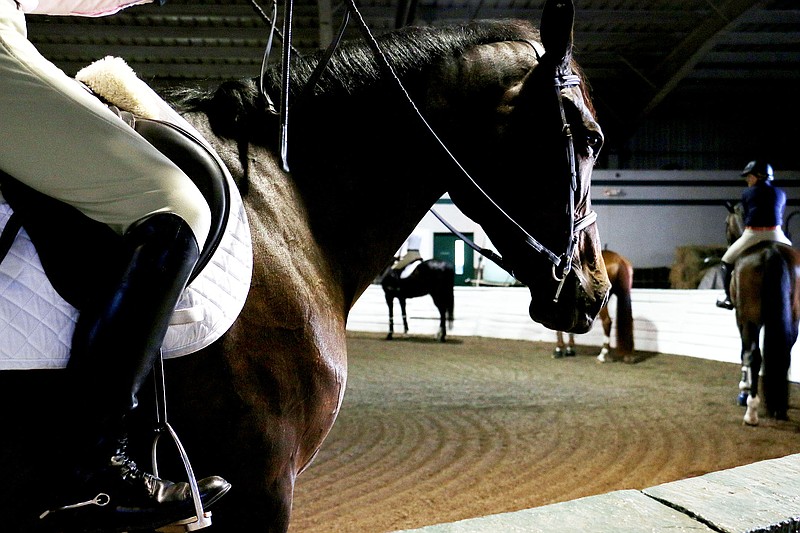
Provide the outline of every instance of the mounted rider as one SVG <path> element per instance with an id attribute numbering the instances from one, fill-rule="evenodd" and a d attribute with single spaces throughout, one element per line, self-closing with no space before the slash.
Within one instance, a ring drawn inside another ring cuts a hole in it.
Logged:
<path id="1" fill-rule="evenodd" d="M 766 241 L 774 241 L 791 245 L 791 241 L 784 235 L 782 224 L 786 202 L 786 195 L 783 190 L 773 185 L 774 173 L 770 164 L 760 160 L 753 160 L 746 165 L 741 174 L 747 182 L 748 186 L 743 192 L 741 198 L 744 229 L 741 236 L 733 242 L 723 256 L 720 268 L 722 274 L 725 293 L 725 299 L 716 301 L 717 307 L 734 310 L 730 295 L 730 285 L 735 261 L 745 249 L 759 242 Z"/>
<path id="2" fill-rule="evenodd" d="M 392 266 L 392 270 L 399 275 L 407 266 L 417 261 L 422 261 L 422 257 L 420 253 L 421 241 L 421 236 L 417 234 L 411 234 L 406 241 L 406 251 Z"/>
<path id="3" fill-rule="evenodd" d="M 153 0 L 0 0 L 0 171 L 8 176 L 2 180 L 3 194 L 17 213 L 13 199 L 29 190 L 57 200 L 80 213 L 88 223 L 100 223 L 121 251 L 90 293 L 82 298 L 67 371 L 74 393 L 67 400 L 73 403 L 75 434 L 71 448 L 80 452 L 73 469 L 74 487 L 57 510 L 42 514 L 60 529 L 123 531 L 159 528 L 194 516 L 195 509 L 189 484 L 161 479 L 139 467 L 129 450 L 128 425 L 138 404 L 137 393 L 156 362 L 175 305 L 193 272 L 211 225 L 210 210 L 203 196 L 191 179 L 80 85 L 41 55 L 27 37 L 25 14 L 107 16 L 131 5 L 148 3 Z M 197 482 L 203 505 L 211 505 L 227 492 L 231 484 L 216 475 Z M 27 230 L 26 217 L 41 216 L 35 208 L 20 216 Z M 108 499 L 103 506 L 85 504 L 101 495 Z M 73 240 L 88 239 L 79 233 Z"/>

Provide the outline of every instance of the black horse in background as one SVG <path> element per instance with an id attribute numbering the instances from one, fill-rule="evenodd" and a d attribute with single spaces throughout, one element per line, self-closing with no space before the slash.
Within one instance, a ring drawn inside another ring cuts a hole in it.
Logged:
<path id="1" fill-rule="evenodd" d="M 392 340 L 394 331 L 393 322 L 393 310 L 395 297 L 399 301 L 401 310 L 404 329 L 404 334 L 409 332 L 406 309 L 406 299 L 418 297 L 430 294 L 440 314 L 440 326 L 436 336 L 437 340 L 445 342 L 447 329 L 452 329 L 453 322 L 455 269 L 453 264 L 445 260 L 430 259 L 421 262 L 408 277 L 400 279 L 401 271 L 389 267 L 382 276 L 381 281 L 389 311 L 389 331 L 387 335 L 387 340 Z"/>

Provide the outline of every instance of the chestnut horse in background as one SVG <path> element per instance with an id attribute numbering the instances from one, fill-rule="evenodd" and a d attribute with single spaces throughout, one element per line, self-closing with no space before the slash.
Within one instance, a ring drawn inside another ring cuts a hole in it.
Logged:
<path id="1" fill-rule="evenodd" d="M 340 412 L 347 382 L 346 323 L 350 309 L 433 205 L 445 192 L 465 214 L 481 225 L 497 247 L 504 268 L 530 289 L 530 317 L 552 329 L 587 332 L 606 300 L 609 287 L 590 199 L 591 173 L 603 139 L 580 72 L 571 55 L 574 12 L 571 2 L 559 0 L 544 5 L 541 33 L 525 21 L 485 21 L 438 27 L 407 27 L 364 42 L 341 42 L 318 78 L 315 69 L 326 54 L 293 58 L 290 68 L 288 152 L 280 141 L 281 119 L 260 89 L 258 79 L 226 82 L 210 90 L 187 87 L 178 107 L 185 118 L 214 146 L 242 192 L 253 241 L 254 267 L 249 295 L 240 316 L 224 336 L 198 353 L 164 361 L 171 420 L 200 478 L 212 470 L 232 482 L 232 491 L 214 507 L 213 533 L 287 532 L 297 477 L 310 465 Z M 39 514 L 67 490 L 57 473 L 72 459 L 67 443 L 76 413 L 69 408 L 70 388 L 61 370 L 0 371 L 3 435 L 0 441 L 0 511 L 3 533 L 34 532 Z M 268 94 L 280 95 L 283 78 L 279 69 L 268 69 L 263 83 Z M 165 478 L 178 480 L 183 466 L 168 463 L 161 468 Z M 152 400 L 142 393 L 137 414 L 152 413 Z"/>
<path id="2" fill-rule="evenodd" d="M 608 308 L 608 304 L 601 309 L 599 316 L 602 323 L 604 334 L 603 346 L 597 357 L 599 362 L 613 361 L 620 357 L 627 363 L 635 362 L 634 353 L 633 319 L 631 301 L 631 293 L 634 271 L 631 262 L 625 257 L 615 252 L 608 250 L 603 250 L 602 255 L 611 284 L 611 295 L 616 296 L 617 301 L 616 310 L 616 349 L 612 352 L 610 342 L 612 323 Z M 554 358 L 576 355 L 574 334 L 570 333 L 568 344 L 564 340 L 564 335 L 563 331 L 557 331 L 557 344 L 553 354 Z"/>

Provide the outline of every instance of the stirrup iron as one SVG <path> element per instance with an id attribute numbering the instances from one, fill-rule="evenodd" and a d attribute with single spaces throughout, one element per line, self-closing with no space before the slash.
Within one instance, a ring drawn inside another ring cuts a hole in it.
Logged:
<path id="1" fill-rule="evenodd" d="M 199 530 L 211 526 L 211 511 L 204 511 L 196 478 L 186 452 L 176 433 L 167 420 L 165 382 L 163 360 L 163 352 L 159 349 L 159 355 L 153 366 L 156 399 L 157 421 L 158 425 L 153 442 L 151 455 L 153 475 L 159 478 L 157 460 L 157 446 L 161 434 L 166 431 L 172 438 L 179 453 L 185 469 L 190 487 L 195 511 L 195 516 L 166 525 L 156 530 L 161 533 L 179 533 Z"/>

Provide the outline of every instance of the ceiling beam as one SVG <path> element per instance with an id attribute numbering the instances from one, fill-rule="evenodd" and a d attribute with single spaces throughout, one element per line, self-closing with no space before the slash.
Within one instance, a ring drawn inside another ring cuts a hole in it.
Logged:
<path id="1" fill-rule="evenodd" d="M 715 45 L 719 36 L 739 24 L 748 12 L 764 5 L 766 0 L 728 0 L 718 6 L 713 4 L 714 0 L 706 0 L 712 8 L 712 14 L 704 21 L 681 42 L 674 49 L 648 76 L 652 85 L 659 88 L 639 112 L 634 123 L 639 123 L 651 113 L 677 86 L 692 70 L 697 64 Z"/>

